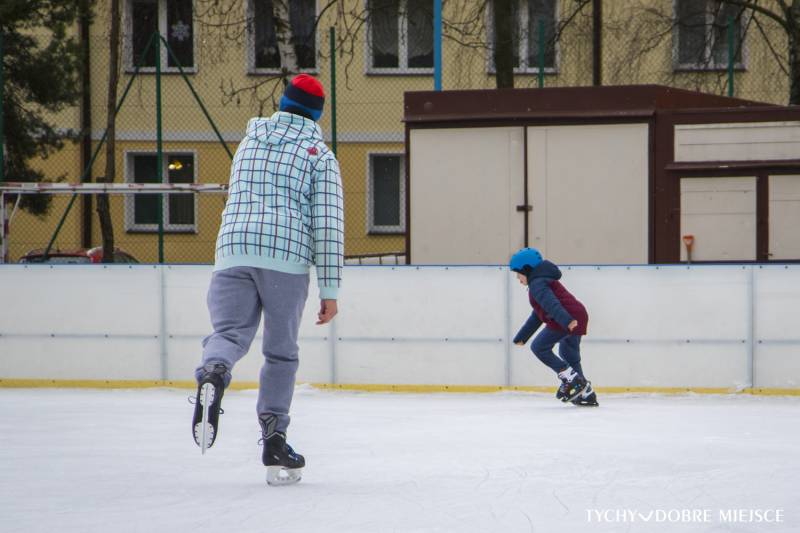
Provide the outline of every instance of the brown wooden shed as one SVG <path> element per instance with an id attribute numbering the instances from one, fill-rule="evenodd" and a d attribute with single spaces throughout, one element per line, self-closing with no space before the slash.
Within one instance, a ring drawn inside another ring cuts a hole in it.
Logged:
<path id="1" fill-rule="evenodd" d="M 410 92 L 405 94 L 406 154 L 406 217 L 408 262 L 416 264 L 449 263 L 474 264 L 503 264 L 514 250 L 526 245 L 540 248 L 546 256 L 563 263 L 672 263 L 689 259 L 683 236 L 693 236 L 692 259 L 699 261 L 800 261 L 800 108 L 773 105 L 653 85 L 631 86 L 425 92 Z"/>

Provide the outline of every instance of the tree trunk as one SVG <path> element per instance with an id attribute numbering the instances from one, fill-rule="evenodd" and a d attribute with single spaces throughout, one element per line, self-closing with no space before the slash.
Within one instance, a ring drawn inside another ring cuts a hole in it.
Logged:
<path id="1" fill-rule="evenodd" d="M 290 18 L 289 5 L 288 0 L 273 0 L 273 13 L 277 44 L 281 60 L 281 68 L 284 76 L 298 72 L 298 63 L 296 53 L 293 42 L 293 35 Z"/>
<path id="2" fill-rule="evenodd" d="M 514 88 L 513 57 L 513 32 L 512 7 L 512 0 L 493 0 L 493 13 L 494 47 L 493 56 L 496 74 L 496 84 L 497 88 Z"/>
<path id="3" fill-rule="evenodd" d="M 800 105 L 800 0 L 794 0 L 788 14 L 788 29 L 789 61 L 790 92 L 789 105 Z"/>
<path id="4" fill-rule="evenodd" d="M 119 57 L 120 17 L 119 0 L 111 0 L 111 17 L 109 49 L 109 78 L 107 108 L 106 168 L 104 178 L 98 178 L 98 182 L 114 183 L 116 169 L 115 164 L 115 115 L 117 100 L 117 88 L 119 76 Z M 98 195 L 97 208 L 101 228 L 103 248 L 103 263 L 114 263 L 114 235 L 108 196 L 107 194 Z"/>
<path id="5" fill-rule="evenodd" d="M 602 31 L 603 27 L 602 4 L 602 0 L 593 0 L 593 15 L 592 34 L 593 32 L 592 47 L 593 79 L 593 86 L 602 86 Z"/>
<path id="6" fill-rule="evenodd" d="M 80 0 L 79 28 L 81 47 L 81 128 L 81 171 L 83 172 L 91 159 L 92 153 L 92 122 L 91 105 L 92 101 L 91 88 L 91 59 L 90 50 L 91 42 L 90 38 L 91 20 L 91 0 Z M 93 219 L 92 210 L 92 195 L 85 194 L 81 196 L 82 204 L 81 223 L 82 227 L 81 234 L 81 246 L 85 248 L 92 247 L 92 223 Z M 91 174 L 89 171 L 84 178 L 83 182 L 91 182 Z"/>

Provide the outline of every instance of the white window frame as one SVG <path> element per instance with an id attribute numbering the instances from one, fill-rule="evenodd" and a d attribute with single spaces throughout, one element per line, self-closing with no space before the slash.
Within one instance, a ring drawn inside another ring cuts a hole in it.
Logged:
<path id="1" fill-rule="evenodd" d="M 527 62 L 528 40 L 530 36 L 530 21 L 528 15 L 527 0 L 516 0 L 519 4 L 518 9 L 526 14 L 520 18 L 520 29 L 521 37 L 518 46 L 519 46 L 518 53 L 520 60 L 520 66 L 514 67 L 513 72 L 516 74 L 539 74 L 539 69 L 538 64 L 530 66 Z M 492 3 L 487 1 L 487 20 L 486 25 L 489 41 L 491 45 L 488 50 L 486 67 L 487 73 L 492 75 L 496 74 L 496 68 L 494 62 L 493 52 L 494 42 L 494 16 Z M 554 42 L 554 62 L 553 66 L 545 66 L 544 71 L 547 74 L 558 74 L 560 66 L 560 41 Z M 560 21 L 560 0 L 554 0 L 554 24 L 557 29 Z"/>
<path id="2" fill-rule="evenodd" d="M 169 224 L 169 210 L 168 193 L 163 193 L 165 197 L 162 203 L 163 228 L 165 232 L 174 233 L 198 233 L 198 195 L 193 193 L 194 224 Z M 135 194 L 125 194 L 125 232 L 145 232 L 149 233 L 158 231 L 158 224 L 135 224 Z M 197 183 L 198 175 L 198 156 L 196 150 L 172 150 L 163 152 L 162 163 L 164 167 L 162 171 L 162 183 L 168 183 L 168 156 L 191 156 L 194 162 L 193 169 L 192 183 Z M 137 156 L 157 156 L 157 150 L 124 150 L 124 183 L 135 183 L 133 159 Z"/>
<path id="3" fill-rule="evenodd" d="M 708 7 L 709 2 L 714 0 L 698 0 L 705 2 L 706 19 L 705 24 L 704 63 L 680 63 L 680 38 L 681 26 L 678 19 L 678 3 L 682 0 L 673 0 L 673 40 L 672 59 L 674 71 L 705 71 L 710 72 L 727 70 L 728 66 L 727 62 L 721 63 L 715 63 L 713 59 L 713 52 L 712 43 L 714 19 L 712 14 Z M 741 60 L 734 63 L 734 70 L 746 70 L 747 60 L 747 44 L 746 35 L 742 34 L 741 51 Z M 746 27 L 749 20 L 750 13 L 745 9 L 740 20 L 740 32 Z"/>
<path id="4" fill-rule="evenodd" d="M 133 73 L 135 69 L 133 53 L 133 10 L 132 5 L 135 0 L 125 0 L 123 11 L 123 59 L 126 73 Z M 152 0 L 152 3 L 158 3 L 158 27 L 162 36 L 168 35 L 167 20 L 167 0 Z M 197 50 L 198 40 L 196 26 L 193 19 L 192 24 L 193 54 L 193 65 L 182 65 L 183 72 L 193 74 L 197 72 Z M 180 68 L 168 66 L 168 51 L 162 42 L 160 46 L 161 73 L 180 73 Z M 155 67 L 141 66 L 138 73 L 156 73 Z M 195 4 L 192 0 L 193 15 L 195 11 Z"/>
<path id="5" fill-rule="evenodd" d="M 406 234 L 406 171 L 405 152 L 399 151 L 368 151 L 366 161 L 367 190 L 366 221 L 366 230 L 368 235 L 381 235 L 402 234 Z M 399 181 L 399 191 L 400 223 L 397 225 L 378 225 L 374 224 L 374 202 L 373 169 L 372 160 L 374 156 L 396 156 L 400 158 Z"/>
<path id="6" fill-rule="evenodd" d="M 259 68 L 255 66 L 255 33 L 253 29 L 252 22 L 255 16 L 254 0 L 247 0 L 246 11 L 247 26 L 245 42 L 246 70 L 249 75 L 274 75 L 283 73 L 281 68 Z M 320 32 L 316 31 L 314 36 L 315 40 L 315 56 L 314 61 L 316 65 L 312 68 L 304 68 L 298 69 L 298 73 L 319 74 L 320 56 Z M 319 18 L 319 0 L 315 0 L 315 17 Z M 316 28 L 319 29 L 319 24 Z"/>
<path id="7" fill-rule="evenodd" d="M 407 0 L 399 0 L 400 4 L 398 16 L 398 60 L 399 66 L 395 68 L 377 67 L 372 67 L 372 28 L 371 17 L 369 13 L 369 0 L 364 0 L 365 12 L 368 13 L 366 29 L 365 64 L 365 74 L 370 75 L 434 75 L 434 67 L 424 68 L 412 68 L 408 67 L 408 38 L 407 29 L 408 25 L 407 8 Z"/>

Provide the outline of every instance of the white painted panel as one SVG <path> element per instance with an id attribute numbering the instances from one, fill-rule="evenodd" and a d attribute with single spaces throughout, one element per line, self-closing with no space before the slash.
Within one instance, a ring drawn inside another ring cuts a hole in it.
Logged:
<path id="1" fill-rule="evenodd" d="M 12 379 L 105 380 L 160 380 L 159 340 L 154 337 L 112 337 L 107 339 L 103 337 L 51 337 L 5 336 L 0 337 L 0 377 Z"/>
<path id="2" fill-rule="evenodd" d="M 158 286 L 157 269 L 152 266 L 137 265 L 112 268 L 105 268 L 95 265 L 64 265 L 57 267 L 45 265 L 3 265 L 0 284 L 4 305 L 0 306 L 0 332 L 60 334 L 96 333 L 113 335 L 135 333 L 158 334 L 159 301 L 152 297 Z"/>
<path id="3" fill-rule="evenodd" d="M 800 158 L 800 122 L 766 122 L 760 123 L 695 124 L 675 126 L 675 161 L 681 162 L 704 161 L 734 161 L 795 159 Z"/>
<path id="4" fill-rule="evenodd" d="M 309 339 L 300 338 L 298 343 L 300 348 L 299 356 L 300 362 L 297 377 L 297 382 L 330 382 L 330 359 L 327 340 L 319 338 Z M 167 369 L 167 380 L 190 381 L 194 378 L 194 371 L 200 362 L 202 353 L 201 337 L 191 337 L 171 338 L 168 344 L 169 359 Z M 262 346 L 263 336 L 259 333 L 254 340 L 249 351 L 236 366 L 233 373 L 236 381 L 253 383 L 259 381 L 259 373 L 264 360 L 262 353 Z"/>
<path id="5" fill-rule="evenodd" d="M 403 342 L 343 342 L 339 347 L 337 374 L 341 383 L 353 383 L 386 384 L 384 383 L 451 385 L 505 385 L 504 365 L 505 345 L 500 341 L 492 343 L 422 342 L 417 343 Z"/>
<path id="6" fill-rule="evenodd" d="M 702 267 L 605 266 L 601 267 L 564 267 L 562 282 L 573 295 L 584 303 L 589 314 L 588 335 L 583 338 L 581 353 L 585 374 L 596 383 L 611 386 L 665 386 L 741 387 L 746 383 L 749 312 L 748 287 L 750 271 L 740 266 Z M 554 374 L 535 358 L 528 346 L 523 350 L 515 346 L 512 363 L 514 385 L 556 385 Z M 512 293 L 513 335 L 520 328 L 531 311 L 526 292 L 521 288 Z M 711 375 L 707 369 L 721 367 Z"/>
<path id="7" fill-rule="evenodd" d="M 504 263 L 514 251 L 522 246 L 524 239 L 523 214 L 516 211 L 516 206 L 523 203 L 524 163 L 523 128 L 469 128 L 465 129 L 413 129 L 410 134 L 410 146 L 411 260 L 416 264 L 489 264 Z"/>
<path id="8" fill-rule="evenodd" d="M 336 328 L 337 336 L 347 338 L 438 338 L 475 338 L 490 339 L 502 337 L 505 314 L 505 288 L 507 269 L 496 267 L 391 267 L 359 266 L 347 268 L 347 287 L 341 291 Z"/>
<path id="9" fill-rule="evenodd" d="M 800 298 L 800 265 L 760 265 L 754 270 L 755 280 L 755 335 L 759 341 L 769 343 L 773 341 L 788 341 L 793 339 L 800 342 Z M 795 348 L 800 359 L 800 343 Z"/>
<path id="10" fill-rule="evenodd" d="M 638 266 L 570 267 L 562 267 L 563 277 L 561 281 L 569 291 L 585 305 L 589 314 L 589 338 L 639 341 L 734 340 L 739 341 L 746 338 L 748 314 L 747 286 L 749 278 L 748 270 L 740 266 L 697 267 L 669 266 Z M 531 311 L 526 292 L 522 287 L 513 293 L 514 334 Z"/>
<path id="11" fill-rule="evenodd" d="M 168 380 L 191 380 L 195 368 L 202 357 L 202 339 L 212 332 L 206 297 L 212 274 L 212 267 L 208 265 L 165 266 L 165 275 L 167 326 L 170 336 L 168 351 L 169 355 Z M 320 305 L 315 273 L 310 274 L 309 294 L 299 332 L 300 362 L 297 379 L 303 382 L 326 382 L 330 380 L 330 360 L 327 338 L 330 334 L 330 326 L 315 326 Z M 263 320 L 248 353 L 237 365 L 235 372 L 237 380 L 255 382 L 259 381 L 259 372 L 262 364 Z"/>
<path id="12" fill-rule="evenodd" d="M 713 178 L 681 178 L 681 236 L 694 235 L 694 241 L 691 260 L 696 261 L 727 261 L 756 260 L 756 177 L 715 177 Z M 684 244 L 680 243 L 682 261 L 687 261 L 687 253 Z"/>
<path id="13" fill-rule="evenodd" d="M 528 127 L 528 170 L 530 197 L 533 208 L 530 224 L 531 243 L 557 262 L 577 264 L 618 263 L 631 264 L 648 262 L 648 217 L 649 149 L 647 124 L 610 124 L 605 125 Z"/>
<path id="14" fill-rule="evenodd" d="M 795 260 L 800 259 L 800 175 L 777 175 L 769 177 L 769 256 L 771 260 Z"/>
<path id="15" fill-rule="evenodd" d="M 754 376 L 755 388 L 800 389 L 800 341 L 790 344 L 763 344 L 758 347 L 758 356 L 755 361 Z"/>
<path id="16" fill-rule="evenodd" d="M 165 296 L 165 308 L 167 320 L 167 326 L 170 334 L 179 336 L 192 335 L 203 337 L 211 333 L 211 325 L 206 299 L 213 268 L 209 265 L 186 265 L 176 266 L 166 266 L 164 270 Z"/>
<path id="17" fill-rule="evenodd" d="M 588 337 L 583 348 L 585 363 L 584 373 L 598 386 L 619 387 L 676 387 L 723 388 L 737 390 L 747 388 L 747 349 L 744 343 L 723 345 L 667 343 L 605 344 L 592 342 Z"/>
<path id="18" fill-rule="evenodd" d="M 755 333 L 755 387 L 796 387 L 800 380 L 800 338 L 794 325 L 800 323 L 800 265 L 720 265 L 676 266 L 563 266 L 565 286 L 586 305 L 590 315 L 589 332 L 581 344 L 585 371 L 597 386 L 638 387 L 742 387 L 748 383 L 750 336 Z M 301 331 L 298 381 L 327 382 L 331 377 L 332 348 L 335 348 L 336 374 L 339 383 L 501 385 L 506 383 L 506 305 L 509 310 L 509 333 L 513 335 L 531 312 L 524 288 L 518 285 L 504 267 L 347 267 L 336 327 L 313 325 L 319 300 L 310 297 Z M 0 378 L 161 380 L 161 342 L 146 324 L 137 332 L 105 334 L 101 329 L 50 334 L 62 319 L 48 313 L 33 332 L 26 321 L 9 321 L 16 302 L 3 299 L 0 344 Z M 167 379 L 189 380 L 200 357 L 200 342 L 207 332 L 204 325 L 193 325 L 174 311 L 186 309 L 198 321 L 206 321 L 205 310 L 189 309 L 200 301 L 210 268 L 172 266 L 165 271 L 168 310 Z M 159 300 L 160 270 L 94 267 L 94 276 L 78 276 L 72 265 L 49 269 L 49 285 L 83 283 L 71 289 L 88 292 L 101 280 L 151 277 L 150 282 L 141 282 L 139 297 L 153 307 Z M 511 385 L 556 385 L 554 375 L 525 348 L 511 346 Z M 237 381 L 256 382 L 263 359 L 260 334 L 233 373 Z M 43 269 L 24 269 L 17 265 L 0 269 L 0 293 L 38 280 Z M 103 324 L 106 307 L 86 307 L 81 318 L 87 324 Z M 53 303 L 45 300 L 27 310 L 34 313 Z M 113 309 L 123 317 L 127 309 Z"/>

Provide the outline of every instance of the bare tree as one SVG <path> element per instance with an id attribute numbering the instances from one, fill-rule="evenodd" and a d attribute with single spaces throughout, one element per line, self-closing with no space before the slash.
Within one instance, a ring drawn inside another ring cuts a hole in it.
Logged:
<path id="1" fill-rule="evenodd" d="M 119 76 L 120 9 L 119 0 L 110 0 L 110 27 L 109 50 L 109 76 L 107 96 L 107 124 L 105 176 L 98 178 L 98 182 L 114 183 L 116 174 L 116 160 L 115 156 L 116 144 L 115 124 L 116 119 L 117 92 Z M 103 263 L 114 263 L 114 234 L 108 195 L 102 194 L 97 197 L 97 211 L 101 229 L 103 252 Z"/>
<path id="2" fill-rule="evenodd" d="M 520 43 L 520 26 L 516 21 L 518 0 L 444 0 L 443 27 L 443 39 L 467 51 L 480 51 L 491 57 L 497 87 L 514 87 L 514 48 Z M 299 71 L 296 50 L 298 39 L 292 32 L 289 0 L 272 0 L 273 23 L 278 51 L 281 59 L 280 69 L 243 81 L 237 78 L 224 79 L 220 83 L 223 104 L 248 104 L 254 106 L 260 115 L 269 107 L 275 108 L 288 78 Z M 201 35 L 201 53 L 209 60 L 222 63 L 231 59 L 226 56 L 232 45 L 239 50 L 246 48 L 255 35 L 255 14 L 244 0 L 196 0 L 195 21 Z M 321 2 L 314 23 L 315 34 L 320 34 L 320 25 L 324 20 L 336 28 L 335 51 L 343 68 L 345 84 L 349 87 L 354 62 L 364 45 L 370 46 L 367 31 L 372 10 L 396 6 L 396 2 L 384 0 L 355 1 L 339 0 Z M 566 30 L 585 23 L 581 17 L 592 4 L 592 0 L 571 0 L 565 3 L 559 21 L 544 45 L 552 51 Z M 457 70 L 465 67 L 459 61 L 447 59 L 447 64 L 453 76 L 459 76 Z M 328 49 L 317 50 L 318 57 L 325 59 L 329 56 Z"/>
<path id="3" fill-rule="evenodd" d="M 288 0 L 273 0 L 273 15 L 275 23 L 275 30 L 278 49 L 281 60 L 282 71 L 287 74 L 298 72 L 298 64 L 297 55 L 294 46 L 293 37 Z"/>
<path id="4" fill-rule="evenodd" d="M 229 79 L 219 82 L 223 104 L 241 104 L 244 98 L 262 114 L 267 107 L 275 108 L 286 84 L 290 78 L 302 70 L 298 63 L 297 47 L 299 39 L 293 32 L 291 21 L 291 0 L 271 0 L 272 19 L 280 65 L 273 73 L 260 76 L 244 83 L 239 80 Z M 222 62 L 226 60 L 226 52 L 232 43 L 238 49 L 244 49 L 255 34 L 255 15 L 244 0 L 232 0 L 225 2 L 214 0 L 197 0 L 195 19 L 202 36 L 202 52 L 209 61 Z M 343 0 L 329 0 L 323 4 L 313 23 L 315 33 L 322 18 L 332 11 L 336 13 L 336 24 L 347 32 L 339 35 L 337 40 L 343 53 L 348 50 L 347 41 L 356 31 L 348 24 L 343 23 L 346 16 L 355 12 L 358 16 L 365 8 L 358 6 L 352 7 L 346 13 Z"/>
<path id="5" fill-rule="evenodd" d="M 514 88 L 513 55 L 514 40 L 513 21 L 513 14 L 512 3 L 516 0 L 493 0 L 493 21 L 494 43 L 493 58 L 496 75 L 495 76 L 497 88 Z"/>
<path id="6" fill-rule="evenodd" d="M 773 55 L 789 78 L 789 105 L 800 105 L 800 0 L 773 0 L 767 8 L 767 2 L 762 2 L 758 0 L 725 0 L 729 4 L 738 6 L 745 10 L 750 11 L 752 19 L 758 24 L 758 18 L 764 17 L 777 23 L 783 31 L 787 37 L 788 53 L 784 56 L 778 48 L 774 48 L 768 37 L 764 32 L 760 32 L 773 52 Z M 784 67 L 787 62 L 788 68 Z"/>
<path id="7" fill-rule="evenodd" d="M 764 78 L 777 80 L 782 77 L 788 82 L 789 93 L 783 103 L 800 104 L 800 65 L 797 61 L 800 52 L 797 48 L 800 41 L 800 0 L 792 0 L 792 6 L 785 0 L 738 0 L 712 1 L 698 0 L 686 5 L 691 9 L 686 13 L 673 13 L 671 5 L 655 5 L 651 2 L 642 2 L 606 20 L 604 30 L 610 37 L 618 41 L 617 54 L 606 62 L 610 82 L 615 83 L 630 83 L 634 80 L 653 80 L 660 83 L 707 91 L 722 92 L 728 87 L 728 76 L 725 67 L 730 52 L 738 66 L 742 60 L 742 46 L 746 40 L 762 42 L 768 54 L 757 59 L 750 57 L 750 62 L 759 64 L 759 68 L 772 70 L 773 74 Z M 673 50 L 673 40 L 683 31 L 707 31 L 711 42 L 701 43 L 692 58 L 680 57 L 690 51 Z M 729 15 L 733 18 L 733 30 L 737 32 L 734 49 L 728 51 L 727 38 Z M 664 68 L 662 59 L 665 52 L 669 55 L 669 66 Z M 713 47 L 722 54 L 723 64 L 719 63 L 720 57 L 708 50 Z M 687 58 L 693 66 L 687 67 L 682 64 Z M 769 100 L 776 100 L 775 95 L 770 95 Z"/>

